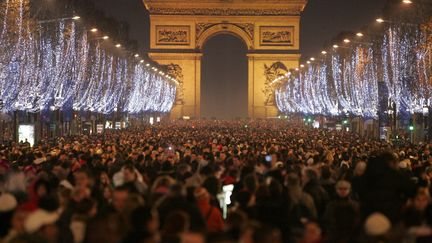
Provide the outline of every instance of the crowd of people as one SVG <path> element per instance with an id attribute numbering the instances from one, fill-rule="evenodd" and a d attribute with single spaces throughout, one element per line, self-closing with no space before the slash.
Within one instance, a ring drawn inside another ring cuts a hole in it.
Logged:
<path id="1" fill-rule="evenodd" d="M 432 164 L 431 145 L 425 143 L 413 144 L 402 142 L 394 143 L 361 137 L 353 133 L 311 128 L 281 120 L 241 121 L 178 121 L 132 130 L 106 131 L 101 135 L 64 137 L 38 142 L 32 148 L 26 143 L 11 143 L 0 147 L 0 242 L 107 242 L 181 242 L 190 243 L 213 242 L 275 243 L 282 242 L 316 243 L 361 242 L 432 242 L 432 207 L 431 200 Z M 233 185 L 230 193 L 224 192 L 228 185 Z"/>

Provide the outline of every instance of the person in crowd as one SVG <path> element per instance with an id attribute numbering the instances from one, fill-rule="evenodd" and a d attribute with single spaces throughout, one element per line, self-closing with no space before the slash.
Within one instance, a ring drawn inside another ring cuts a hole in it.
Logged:
<path id="1" fill-rule="evenodd" d="M 413 196 L 415 193 L 415 187 L 411 180 L 398 171 L 398 163 L 394 153 L 387 151 L 378 151 L 370 156 L 368 164 L 359 186 L 357 194 L 358 193 L 361 205 L 362 214 L 366 217 L 375 212 L 381 212 L 390 219 L 392 223 L 399 221 L 401 216 L 401 211 L 408 198 Z"/>
<path id="2" fill-rule="evenodd" d="M 222 215 L 219 209 L 211 204 L 210 202 L 211 198 L 210 195 L 207 190 L 203 187 L 200 187 L 195 189 L 194 194 L 196 202 L 197 205 L 203 217 L 206 222 L 207 227 L 207 231 L 210 233 L 217 233 L 222 231 L 224 226 Z"/>
<path id="3" fill-rule="evenodd" d="M 124 184 L 130 184 L 137 192 L 141 194 L 145 194 L 147 189 L 147 185 L 144 182 L 141 174 L 136 169 L 133 165 L 125 165 L 122 170 L 123 172 Z"/>
<path id="4" fill-rule="evenodd" d="M 290 201 L 291 199 L 291 203 L 290 216 L 291 214 L 290 221 L 292 225 L 302 226 L 303 223 L 302 220 L 317 220 L 318 218 L 317 211 L 313 199 L 307 192 L 303 191 L 300 182 L 299 176 L 295 173 L 289 173 L 287 176 L 287 188 Z"/>
<path id="5" fill-rule="evenodd" d="M 306 169 L 303 169 L 302 174 L 303 190 L 312 196 L 317 212 L 318 217 L 321 217 L 323 215 L 328 202 L 329 202 L 330 198 L 327 192 L 319 183 L 318 173 L 313 169 L 308 168 L 304 168 Z"/>
<path id="6" fill-rule="evenodd" d="M 251 120 L 245 121 L 189 120 L 118 130 L 107 130 L 102 134 L 61 137 L 37 141 L 33 147 L 25 143 L 11 143 L 0 145 L 0 242 L 63 242 L 68 243 L 109 242 L 257 242 L 317 243 L 332 242 L 401 242 L 408 239 L 427 242 L 432 235 L 432 208 L 430 193 L 432 189 L 432 157 L 430 151 L 431 143 L 415 144 L 402 140 L 395 144 L 360 136 L 350 132 L 325 129 L 314 129 L 284 120 Z"/>
<path id="7" fill-rule="evenodd" d="M 406 227 L 412 227 L 428 225 L 432 225 L 432 209 L 430 191 L 426 188 L 419 188 L 414 198 L 410 199 L 403 213 L 403 222 Z"/>
<path id="8" fill-rule="evenodd" d="M 319 225 L 315 222 L 311 221 L 306 223 L 304 229 L 304 234 L 300 241 L 298 242 L 303 243 L 318 243 L 322 242 L 322 231 Z"/>

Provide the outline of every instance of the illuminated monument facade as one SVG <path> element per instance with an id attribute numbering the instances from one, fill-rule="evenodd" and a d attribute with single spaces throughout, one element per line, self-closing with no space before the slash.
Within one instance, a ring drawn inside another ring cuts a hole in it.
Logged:
<path id="1" fill-rule="evenodd" d="M 300 15 L 306 4 L 307 0 L 144 0 L 144 4 L 150 13 L 150 49 L 150 57 L 166 67 L 167 73 L 177 78 L 180 83 L 177 94 L 176 102 L 171 114 L 172 118 L 178 118 L 183 116 L 200 117 L 201 63 L 202 49 L 207 40 L 218 34 L 231 34 L 241 39 L 246 45 L 248 49 L 248 117 L 255 118 L 273 117 L 277 115 L 277 110 L 274 99 L 274 85 L 272 81 L 280 75 L 285 75 L 289 69 L 299 66 Z"/>

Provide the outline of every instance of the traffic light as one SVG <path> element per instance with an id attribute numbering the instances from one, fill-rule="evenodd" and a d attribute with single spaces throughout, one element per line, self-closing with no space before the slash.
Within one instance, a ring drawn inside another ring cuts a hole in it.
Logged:
<path id="1" fill-rule="evenodd" d="M 348 120 L 346 118 L 345 121 L 344 119 L 342 123 L 345 125 L 349 124 L 348 123 Z"/>
<path id="2" fill-rule="evenodd" d="M 412 125 L 410 125 L 409 128 L 410 131 L 413 131 L 414 130 L 414 126 Z"/>

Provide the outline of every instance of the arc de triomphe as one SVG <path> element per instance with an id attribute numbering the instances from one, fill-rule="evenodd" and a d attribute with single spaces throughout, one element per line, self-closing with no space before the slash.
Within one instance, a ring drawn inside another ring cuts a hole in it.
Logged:
<path id="1" fill-rule="evenodd" d="M 146 7 L 150 13 L 150 57 L 165 67 L 167 72 L 180 82 L 175 105 L 171 113 L 171 118 L 177 118 L 185 116 L 200 117 L 201 79 L 201 65 L 202 49 L 206 41 L 218 34 L 231 34 L 243 40 L 248 49 L 248 117 L 255 118 L 273 117 L 277 115 L 273 92 L 274 88 L 271 82 L 280 75 L 286 74 L 288 70 L 299 66 L 300 14 L 306 4 L 307 0 L 143 0 Z"/>

